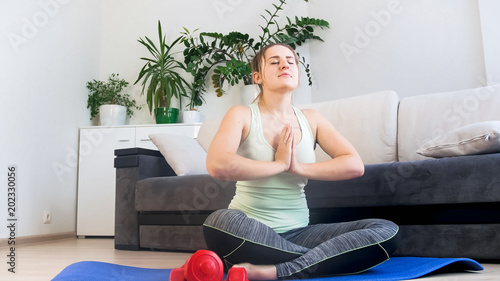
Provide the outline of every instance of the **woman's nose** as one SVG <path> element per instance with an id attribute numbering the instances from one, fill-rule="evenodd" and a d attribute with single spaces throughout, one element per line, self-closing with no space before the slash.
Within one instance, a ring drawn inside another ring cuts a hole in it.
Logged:
<path id="1" fill-rule="evenodd" d="M 288 62 L 286 62 L 282 64 L 281 69 L 288 69 L 289 67 L 289 66 Z"/>

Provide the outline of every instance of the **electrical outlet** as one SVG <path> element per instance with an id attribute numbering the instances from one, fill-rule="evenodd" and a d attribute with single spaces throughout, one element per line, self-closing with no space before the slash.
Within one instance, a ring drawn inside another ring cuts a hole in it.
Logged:
<path id="1" fill-rule="evenodd" d="M 43 216 L 43 224 L 50 224 L 52 220 L 52 218 L 51 211 L 44 211 Z"/>

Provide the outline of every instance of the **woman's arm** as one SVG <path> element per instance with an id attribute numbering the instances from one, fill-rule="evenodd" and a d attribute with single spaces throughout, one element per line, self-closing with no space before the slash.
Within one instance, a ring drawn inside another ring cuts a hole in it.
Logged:
<path id="1" fill-rule="evenodd" d="M 291 153 L 291 140 L 286 146 L 281 140 L 276 156 L 275 161 L 258 161 L 246 158 L 241 156 L 236 153 L 241 142 L 248 135 L 251 119 L 251 113 L 249 108 L 242 106 L 235 106 L 228 111 L 222 121 L 219 128 L 210 145 L 208 150 L 206 163 L 209 174 L 214 177 L 225 180 L 250 180 L 274 175 L 282 172 L 288 169 L 290 165 Z M 283 130 L 281 139 L 291 139 L 291 127 Z"/>
<path id="2" fill-rule="evenodd" d="M 301 175 L 310 179 L 321 180 L 344 180 L 359 177 L 364 174 L 364 165 L 359 155 L 350 142 L 341 135 L 325 117 L 313 110 L 302 110 L 308 120 L 312 131 L 316 141 L 326 153 L 333 158 L 324 162 L 314 163 L 299 163 L 294 153 L 296 151 L 295 144 L 292 154 L 291 166 L 289 171 Z"/>

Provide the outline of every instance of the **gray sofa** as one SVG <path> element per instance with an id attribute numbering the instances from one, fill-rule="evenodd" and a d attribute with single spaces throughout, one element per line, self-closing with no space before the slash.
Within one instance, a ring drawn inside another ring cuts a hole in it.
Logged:
<path id="1" fill-rule="evenodd" d="M 450 152 L 449 147 L 439 153 L 450 153 L 454 156 L 423 156 L 422 147 L 426 144 L 433 144 L 448 132 L 459 131 L 468 125 L 500 119 L 500 86 L 416 96 L 400 100 L 396 93 L 387 91 L 346 99 L 300 106 L 318 110 L 332 122 L 341 133 L 349 139 L 360 153 L 366 166 L 364 177 L 338 182 L 310 180 L 305 190 L 310 210 L 310 223 L 326 223 L 375 217 L 392 220 L 400 226 L 401 242 L 395 254 L 401 256 L 464 257 L 482 260 L 500 260 L 500 153 L 489 150 L 462 149 L 463 141 Z M 137 148 L 115 150 L 116 184 L 115 249 L 132 250 L 150 249 L 180 251 L 194 251 L 206 247 L 201 230 L 204 219 L 213 211 L 227 207 L 235 191 L 235 182 L 219 180 L 205 174 L 177 176 L 167 156 L 158 151 Z M 218 122 L 204 122 L 197 138 L 197 143 L 206 150 L 217 127 Z M 478 141 L 482 145 L 498 141 L 498 136 L 494 134 Z M 328 157 L 318 148 L 317 160 Z"/>

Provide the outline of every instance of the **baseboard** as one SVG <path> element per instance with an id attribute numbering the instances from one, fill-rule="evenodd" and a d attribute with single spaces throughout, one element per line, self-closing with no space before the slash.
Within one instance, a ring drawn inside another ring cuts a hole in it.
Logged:
<path id="1" fill-rule="evenodd" d="M 57 240 L 65 239 L 76 238 L 76 232 L 66 232 L 62 233 L 59 233 L 39 235 L 27 236 L 16 237 L 15 240 L 15 244 L 16 246 L 36 243 L 47 242 Z M 0 248 L 9 247 L 10 247 L 8 238 L 4 238 L 6 239 L 0 239 Z"/>

